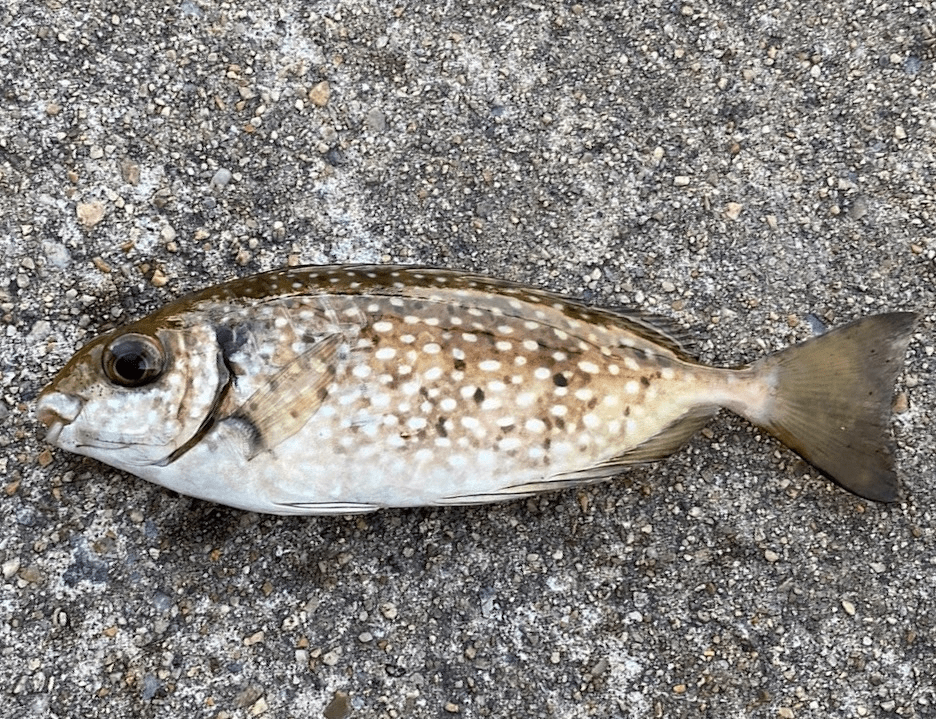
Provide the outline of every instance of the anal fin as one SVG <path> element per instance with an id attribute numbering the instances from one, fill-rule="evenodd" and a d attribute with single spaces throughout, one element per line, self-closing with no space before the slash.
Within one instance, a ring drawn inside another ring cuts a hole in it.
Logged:
<path id="1" fill-rule="evenodd" d="M 342 502 L 292 502 L 288 503 L 279 503 L 278 506 L 282 508 L 282 514 L 329 515 L 356 514 L 369 513 L 381 508 L 379 505 L 366 503 Z"/>
<path id="2" fill-rule="evenodd" d="M 686 442 L 718 412 L 718 408 L 713 406 L 702 406 L 688 412 L 670 424 L 657 434 L 630 450 L 609 461 L 608 464 L 624 465 L 656 461 L 667 457 L 674 453 Z"/>

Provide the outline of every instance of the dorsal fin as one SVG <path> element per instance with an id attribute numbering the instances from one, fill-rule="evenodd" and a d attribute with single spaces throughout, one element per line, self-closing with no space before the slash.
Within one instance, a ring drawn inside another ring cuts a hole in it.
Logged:
<path id="1" fill-rule="evenodd" d="M 695 335 L 670 318 L 636 309 L 620 307 L 603 308 L 604 312 L 611 314 L 620 319 L 628 329 L 646 339 L 667 348 L 682 359 L 691 360 L 697 359 L 695 348 L 697 341 Z"/>

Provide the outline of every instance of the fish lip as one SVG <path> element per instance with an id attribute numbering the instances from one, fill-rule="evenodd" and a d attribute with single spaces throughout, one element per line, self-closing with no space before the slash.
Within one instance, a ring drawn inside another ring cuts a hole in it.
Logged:
<path id="1" fill-rule="evenodd" d="M 56 420 L 52 420 L 48 423 L 46 423 L 47 428 L 45 432 L 44 440 L 50 444 L 57 445 L 62 431 L 65 427 L 66 423 Z"/>
<path id="2" fill-rule="evenodd" d="M 62 432 L 80 413 L 84 402 L 76 396 L 58 392 L 50 392 L 40 395 L 37 405 L 35 415 L 37 420 L 46 427 L 44 440 L 52 444 L 56 444 Z"/>

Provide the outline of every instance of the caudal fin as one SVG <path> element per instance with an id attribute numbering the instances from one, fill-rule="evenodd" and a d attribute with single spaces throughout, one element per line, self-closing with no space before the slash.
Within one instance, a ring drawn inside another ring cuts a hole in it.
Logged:
<path id="1" fill-rule="evenodd" d="M 867 499 L 888 502 L 897 500 L 898 488 L 889 430 L 895 379 L 901 368 L 916 314 L 911 313 L 889 313 L 863 318 L 760 360 L 753 368 L 768 377 L 773 390 L 771 402 L 757 423 L 850 491 Z"/>

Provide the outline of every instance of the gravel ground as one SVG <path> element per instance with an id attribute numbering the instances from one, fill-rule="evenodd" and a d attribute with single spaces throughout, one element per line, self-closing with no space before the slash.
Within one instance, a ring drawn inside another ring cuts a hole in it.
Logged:
<path id="1" fill-rule="evenodd" d="M 778 2 L 604 3 L 381 2 L 7 0 L 0 12 L 0 420 L 1 701 L 10 717 L 936 717 L 936 466 L 933 368 L 936 270 L 936 27 L 931 0 Z M 46 448 L 31 413 L 35 395 L 77 347 L 100 331 L 214 281 L 289 264 L 363 261 L 420 263 L 483 271 L 606 304 L 641 306 L 693 329 L 705 362 L 735 365 L 864 314 L 905 308 L 922 312 L 900 384 L 895 422 L 904 500 L 886 507 L 849 496 L 777 443 L 725 414 L 669 461 L 631 471 L 613 483 L 480 509 L 388 511 L 359 518 L 275 518 L 248 514 L 175 495 L 97 463 Z"/>

